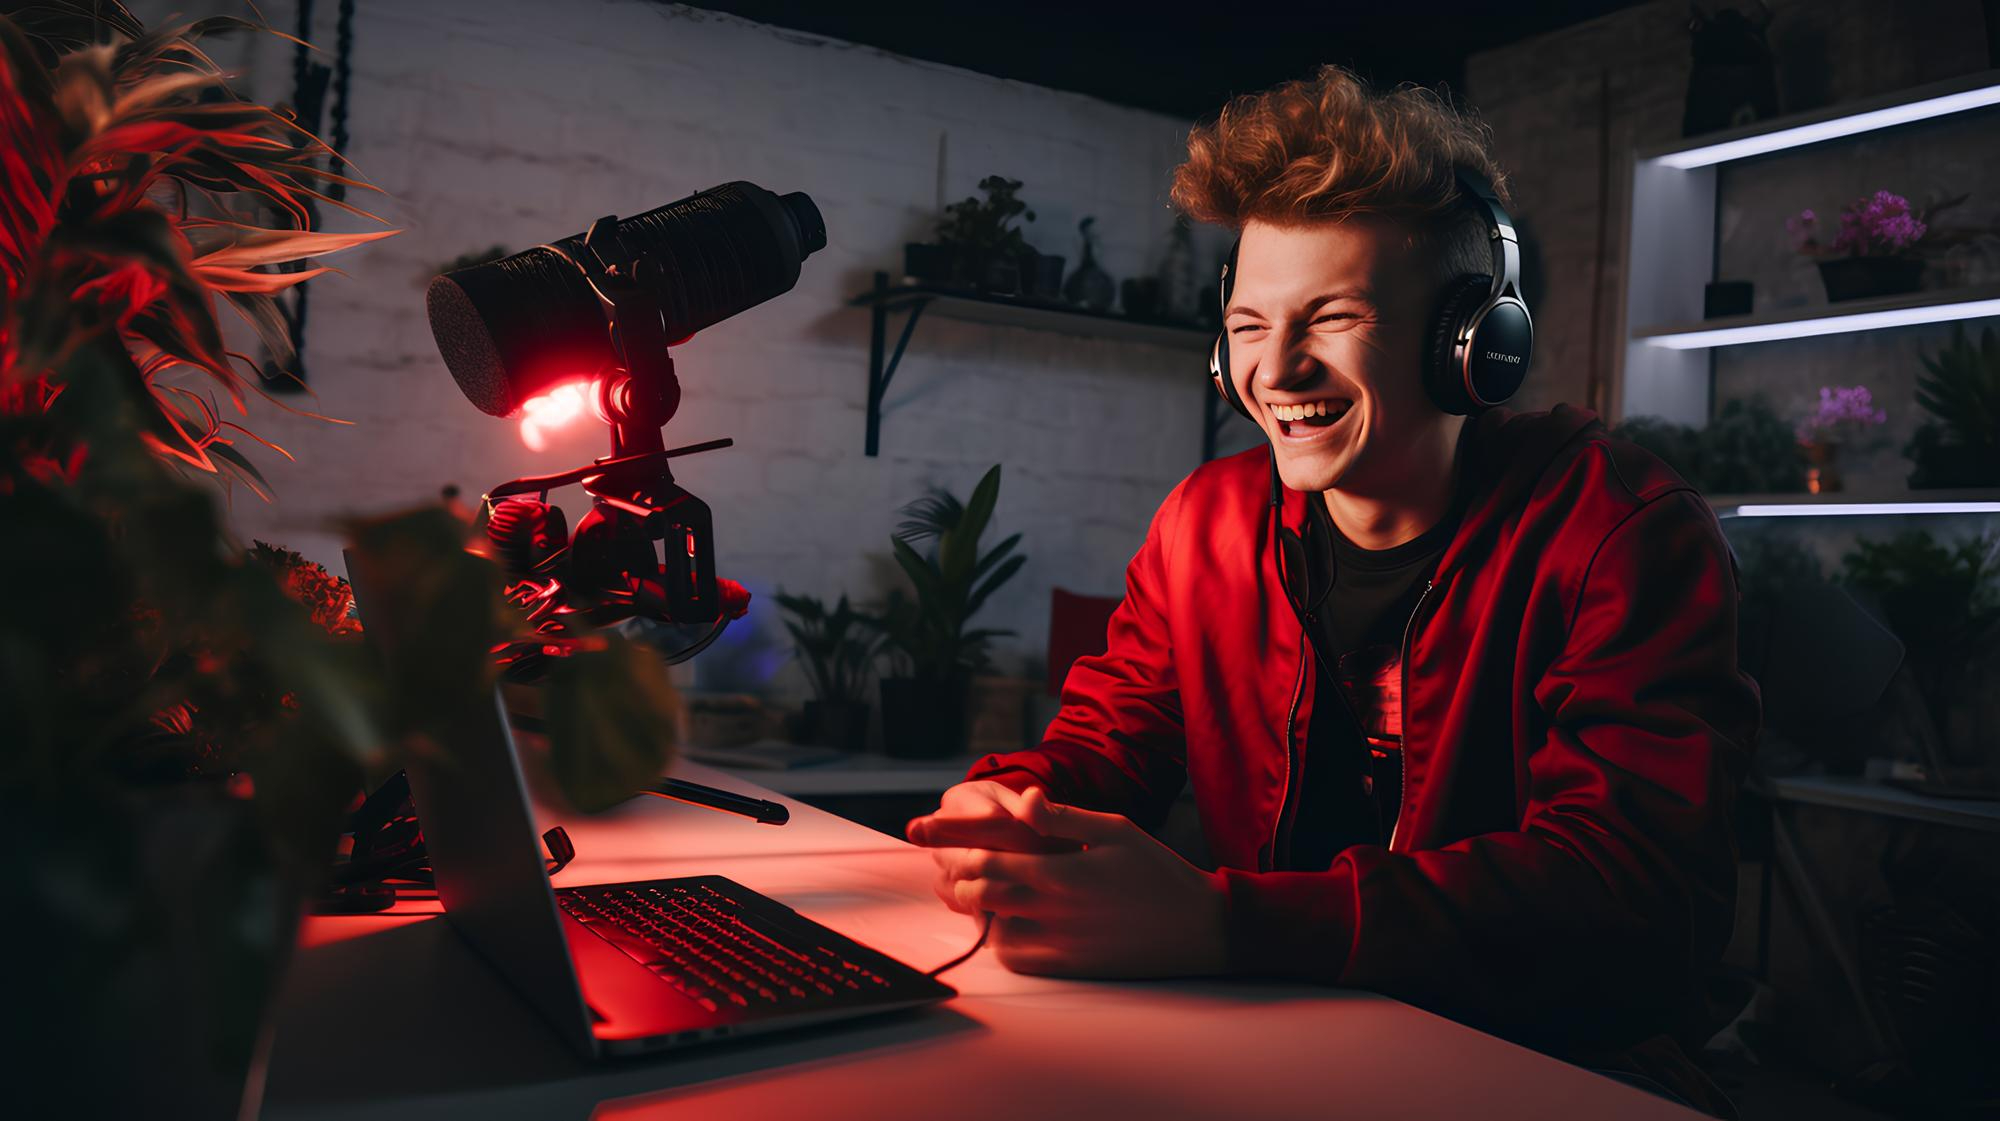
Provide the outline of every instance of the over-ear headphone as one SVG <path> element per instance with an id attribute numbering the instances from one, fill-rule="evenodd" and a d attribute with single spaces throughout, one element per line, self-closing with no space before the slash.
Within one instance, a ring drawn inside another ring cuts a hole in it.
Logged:
<path id="1" fill-rule="evenodd" d="M 1533 336 L 1532 319 L 1519 291 L 1520 249 L 1514 225 L 1489 182 L 1472 168 L 1454 169 L 1462 197 L 1481 218 L 1493 250 L 1493 271 L 1489 274 L 1462 274 L 1446 284 L 1440 294 L 1422 357 L 1422 376 L 1429 396 L 1440 411 L 1462 416 L 1501 404 L 1517 393 L 1530 365 Z M 1210 372 L 1218 391 L 1240 415 L 1250 415 L 1230 376 L 1228 329 L 1225 325 L 1211 351 Z M 1226 316 L 1240 244 L 1240 237 L 1223 267 L 1219 287 L 1221 310 Z"/>

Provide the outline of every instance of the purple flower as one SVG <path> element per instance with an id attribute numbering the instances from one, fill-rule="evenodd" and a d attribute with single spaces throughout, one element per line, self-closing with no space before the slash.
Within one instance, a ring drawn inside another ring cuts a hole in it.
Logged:
<path id="1" fill-rule="evenodd" d="M 1926 234 L 1929 227 L 1912 213 L 1907 199 L 1886 190 L 1879 190 L 1872 195 L 1856 199 L 1841 209 L 1839 231 L 1825 249 L 1833 255 L 1888 256 L 1903 253 L 1916 245 Z M 1822 247 L 1817 237 L 1816 215 L 1809 208 L 1786 222 L 1786 227 L 1792 238 L 1795 251 L 1811 256 L 1821 255 Z"/>
<path id="2" fill-rule="evenodd" d="M 1870 391 L 1863 385 L 1848 387 L 1829 386 L 1820 388 L 1818 408 L 1795 427 L 1795 437 L 1802 443 L 1812 443 L 1856 436 L 1869 427 L 1886 423 L 1886 412 L 1875 407 Z"/>

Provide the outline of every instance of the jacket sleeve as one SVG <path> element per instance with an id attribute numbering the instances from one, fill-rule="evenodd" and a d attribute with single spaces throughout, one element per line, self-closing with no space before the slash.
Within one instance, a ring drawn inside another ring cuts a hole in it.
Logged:
<path id="1" fill-rule="evenodd" d="M 1220 873 L 1229 894 L 1231 966 L 1373 990 L 1521 1040 L 1559 1047 L 1674 1024 L 1698 972 L 1726 945 L 1733 919 L 1735 848 L 1729 812 L 1760 717 L 1756 687 L 1737 667 L 1735 572 L 1713 516 L 1692 492 L 1674 491 L 1641 506 L 1603 539 L 1584 573 L 1564 646 L 1537 682 L 1534 698 L 1549 719 L 1546 740 L 1531 756 L 1520 828 L 1472 837 L 1436 850 L 1399 854 L 1373 845 L 1348 848 L 1325 873 Z"/>
<path id="2" fill-rule="evenodd" d="M 1187 482 L 1182 481 L 1156 511 L 1143 544 L 1126 569 L 1126 594 L 1108 622 L 1106 652 L 1077 659 L 1064 680 L 1060 709 L 1037 749 L 985 756 L 972 767 L 966 778 L 996 780 L 1018 789 L 1040 784 L 1052 799 L 1097 810 L 1120 813 L 1147 827 L 1161 820 L 1186 781 L 1183 719 L 1165 610 L 1166 562 Z"/>

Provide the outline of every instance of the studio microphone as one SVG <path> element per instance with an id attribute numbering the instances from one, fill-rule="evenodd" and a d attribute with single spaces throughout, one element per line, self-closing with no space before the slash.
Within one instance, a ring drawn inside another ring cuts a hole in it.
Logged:
<path id="1" fill-rule="evenodd" d="M 679 340 L 792 289 L 799 277 L 801 261 L 827 244 L 823 217 L 802 191 L 780 196 L 749 182 L 727 183 L 617 222 L 608 246 L 602 236 L 587 249 L 582 234 L 436 277 L 428 288 L 427 309 L 434 337 L 450 372 L 469 401 L 488 414 L 506 417 L 534 396 L 559 383 L 600 374 L 618 363 L 600 302 L 575 260 L 588 253 L 622 268 L 658 302 L 665 339 Z"/>

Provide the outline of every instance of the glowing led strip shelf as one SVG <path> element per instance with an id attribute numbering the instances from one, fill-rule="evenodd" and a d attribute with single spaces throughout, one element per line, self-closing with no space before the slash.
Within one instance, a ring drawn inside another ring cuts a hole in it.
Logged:
<path id="1" fill-rule="evenodd" d="M 1695 148 L 1669 152 L 1652 157 L 1654 161 L 1667 167 L 1685 170 L 1756 156 L 1932 118 L 2000 104 L 2000 74 L 1989 70 L 1967 80 L 1979 82 L 1974 88 L 1953 90 L 1858 112 L 1848 112 L 1839 117 L 1774 128 L 1751 135 L 1714 142 Z"/>
<path id="2" fill-rule="evenodd" d="M 1816 500 L 1786 501 L 1780 496 L 1711 496 L 1709 500 L 1720 518 L 1861 516 L 1891 516 L 1957 514 L 2000 514 L 2000 493 L 1959 491 L 1963 498 L 1945 498 L 1941 493 L 1936 499 L 1842 502 Z"/>
<path id="3" fill-rule="evenodd" d="M 1667 328 L 1638 333 L 1637 338 L 1648 345 L 1678 350 L 1701 349 L 1966 319 L 2000 316 L 2000 298 L 1958 299 L 1846 312 L 1820 310 L 1795 318 L 1729 325 L 1726 319 L 1715 326 L 1681 330 Z M 1927 297 L 1934 300 L 1952 293 L 1928 293 Z"/>

